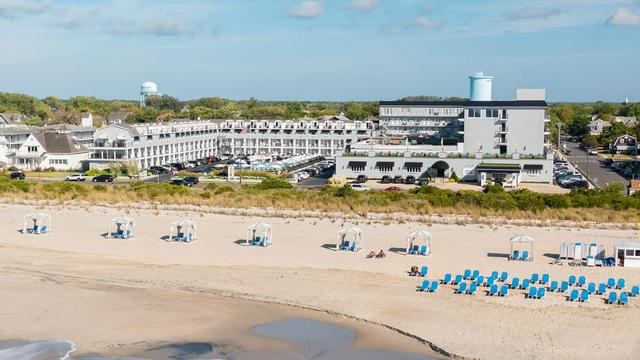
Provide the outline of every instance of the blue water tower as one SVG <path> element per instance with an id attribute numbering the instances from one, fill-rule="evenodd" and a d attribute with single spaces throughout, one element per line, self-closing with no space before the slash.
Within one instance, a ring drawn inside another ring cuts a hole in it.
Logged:
<path id="1" fill-rule="evenodd" d="M 487 76 L 481 71 L 477 71 L 475 74 L 469 77 L 470 81 L 470 101 L 492 101 L 492 82 L 493 76 Z"/>

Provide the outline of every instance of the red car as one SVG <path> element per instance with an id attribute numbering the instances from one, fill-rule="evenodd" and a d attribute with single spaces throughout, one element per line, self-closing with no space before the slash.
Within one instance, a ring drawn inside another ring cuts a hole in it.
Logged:
<path id="1" fill-rule="evenodd" d="M 385 191 L 391 192 L 394 191 L 402 191 L 402 189 L 400 187 L 396 186 L 390 186 L 392 187 L 385 188 L 384 192 Z"/>

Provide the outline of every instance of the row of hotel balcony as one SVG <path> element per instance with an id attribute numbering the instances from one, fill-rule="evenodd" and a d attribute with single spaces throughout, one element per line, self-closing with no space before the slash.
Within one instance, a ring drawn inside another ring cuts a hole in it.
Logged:
<path id="1" fill-rule="evenodd" d="M 509 154 L 485 153 L 472 153 L 450 152 L 401 152 L 379 151 L 365 152 L 367 151 L 361 151 L 359 152 L 343 152 L 341 156 L 348 157 L 395 157 L 418 158 L 457 158 L 480 159 L 547 159 L 547 154 L 521 154 L 517 153 Z"/>

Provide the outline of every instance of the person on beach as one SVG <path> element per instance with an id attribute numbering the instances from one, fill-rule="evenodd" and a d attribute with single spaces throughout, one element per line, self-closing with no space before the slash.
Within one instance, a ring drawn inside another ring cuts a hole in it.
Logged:
<path id="1" fill-rule="evenodd" d="M 379 250 L 381 251 L 376 255 L 376 258 L 382 258 L 386 257 L 386 255 L 383 250 Z"/>
<path id="2" fill-rule="evenodd" d="M 365 257 L 368 258 L 372 258 L 376 256 L 376 253 L 373 251 L 372 251 Z"/>

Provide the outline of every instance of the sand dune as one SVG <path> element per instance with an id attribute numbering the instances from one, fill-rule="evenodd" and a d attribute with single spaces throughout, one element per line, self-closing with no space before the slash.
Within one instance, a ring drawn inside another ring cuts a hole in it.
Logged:
<path id="1" fill-rule="evenodd" d="M 407 233 L 425 225 L 413 223 L 395 224 L 363 223 L 364 252 L 343 254 L 330 249 L 342 224 L 341 220 L 255 218 L 169 211 L 134 211 L 137 235 L 133 240 L 106 239 L 99 235 L 107 231 L 107 221 L 120 212 L 109 208 L 45 208 L 53 217 L 53 233 L 42 236 L 21 235 L 17 231 L 22 227 L 23 215 L 36 209 L 25 205 L 1 205 L 0 210 L 1 287 L 14 289 L 1 310 L 0 338 L 9 338 L 14 330 L 21 338 L 58 337 L 53 321 L 44 326 L 26 325 L 23 317 L 33 319 L 36 313 L 45 318 L 48 310 L 63 308 L 72 315 L 76 297 L 65 298 L 64 305 L 22 300 L 28 293 L 30 300 L 48 292 L 37 284 L 42 281 L 49 287 L 106 286 L 101 296 L 118 296 L 117 312 L 95 317 L 98 323 L 130 319 L 122 326 L 135 329 L 137 304 L 133 298 L 118 297 L 128 291 L 156 294 L 160 300 L 168 294 L 196 299 L 219 295 L 287 304 L 341 314 L 384 325 L 428 341 L 437 347 L 463 357 L 490 359 L 536 358 L 593 359 L 609 356 L 621 359 L 634 359 L 640 349 L 640 336 L 634 327 L 640 319 L 640 299 L 632 299 L 628 307 L 608 306 L 601 296 L 595 296 L 586 304 L 568 303 L 561 294 L 549 294 L 545 300 L 525 300 L 524 291 L 514 291 L 506 298 L 490 298 L 481 293 L 474 296 L 453 295 L 453 287 L 443 287 L 438 294 L 419 294 L 414 290 L 421 280 L 408 277 L 405 272 L 412 265 L 426 264 L 432 269 L 427 279 L 438 279 L 446 273 L 461 273 L 465 268 L 478 269 L 482 272 L 508 271 L 514 276 L 528 276 L 534 272 L 550 274 L 552 279 L 563 280 L 572 274 L 587 276 L 588 281 L 601 282 L 610 277 L 624 277 L 628 284 L 640 284 L 640 269 L 604 268 L 580 268 L 548 264 L 562 241 L 599 242 L 611 252 L 614 241 L 637 239 L 637 232 L 628 230 L 580 229 L 432 225 L 434 253 L 427 258 L 400 255 Z M 508 251 L 508 238 L 515 233 L 526 233 L 536 238 L 534 263 L 509 262 L 503 257 Z M 108 342 L 131 344 L 136 342 L 135 330 L 118 340 L 116 328 L 100 326 L 100 343 L 84 337 L 77 323 L 65 335 L 74 335 L 78 347 L 103 349 Z M 161 238 L 167 235 L 170 221 L 189 215 L 198 221 L 198 240 L 189 244 L 164 242 Z M 236 243 L 246 235 L 246 226 L 258 220 L 272 223 L 274 227 L 274 245 L 267 248 L 251 248 Z M 366 252 L 382 249 L 388 252 L 386 259 L 365 259 Z M 154 340 L 167 336 L 165 328 L 151 325 Z M 205 328 L 196 325 L 189 333 L 193 338 L 201 335 Z M 163 300 L 144 305 L 162 308 Z M 186 314 L 198 314 L 197 310 L 185 307 Z M 367 340 L 369 346 L 378 340 Z"/>

